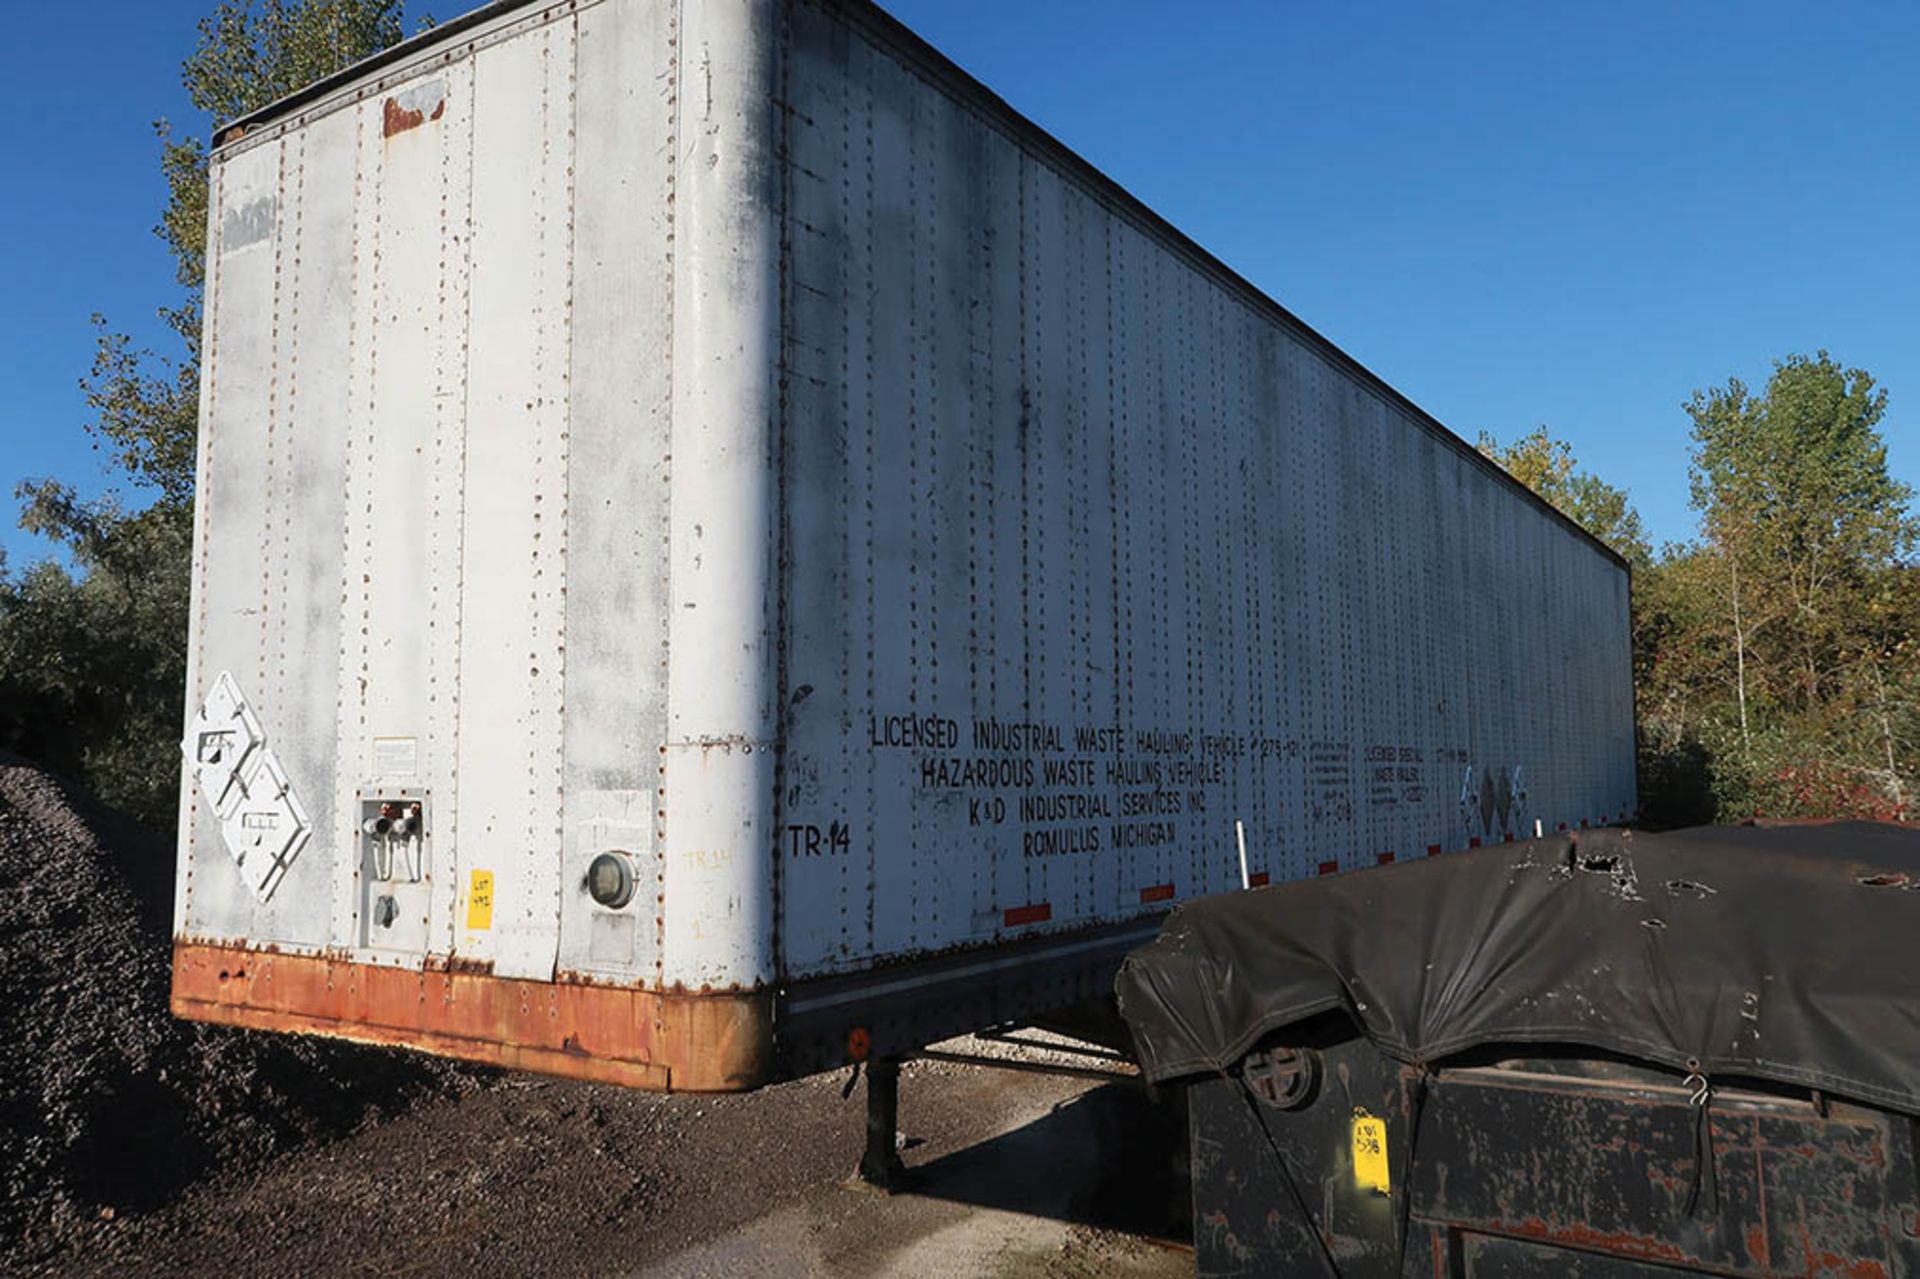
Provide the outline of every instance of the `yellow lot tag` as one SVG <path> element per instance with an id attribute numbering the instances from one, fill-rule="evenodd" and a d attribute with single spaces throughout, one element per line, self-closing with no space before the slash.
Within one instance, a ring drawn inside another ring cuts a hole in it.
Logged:
<path id="1" fill-rule="evenodd" d="M 491 928 L 494 899 L 494 878 L 491 870 L 471 870 L 467 904 L 466 925 L 468 930 L 487 930 Z"/>
<path id="2" fill-rule="evenodd" d="M 1352 1119 L 1351 1142 L 1355 1181 L 1359 1188 L 1373 1190 L 1383 1195 L 1390 1194 L 1390 1180 L 1386 1146 L 1386 1122 L 1373 1116 L 1363 1108 L 1355 1108 Z"/>

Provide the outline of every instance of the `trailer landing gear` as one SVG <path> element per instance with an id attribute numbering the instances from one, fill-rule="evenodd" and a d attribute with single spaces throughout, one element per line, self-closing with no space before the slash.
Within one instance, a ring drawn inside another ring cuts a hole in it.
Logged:
<path id="1" fill-rule="evenodd" d="M 866 1062 L 867 1089 L 866 1146 L 853 1183 L 889 1194 L 900 1191 L 905 1186 L 907 1171 L 898 1153 L 898 1103 L 899 1059 L 877 1058 Z"/>

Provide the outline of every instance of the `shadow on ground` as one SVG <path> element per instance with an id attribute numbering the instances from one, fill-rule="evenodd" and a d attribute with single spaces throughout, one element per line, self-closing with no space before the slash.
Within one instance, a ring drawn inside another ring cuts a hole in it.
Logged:
<path id="1" fill-rule="evenodd" d="M 1130 1082 L 1103 1085 L 1054 1106 L 1049 1112 L 1028 1124 L 911 1168 L 905 1193 L 972 1206 L 1050 1218 L 1067 1223 L 1179 1243 L 1191 1242 L 1190 1196 L 1185 1171 L 1185 1117 L 1164 1093 L 1158 1102 L 1144 1085 Z"/>

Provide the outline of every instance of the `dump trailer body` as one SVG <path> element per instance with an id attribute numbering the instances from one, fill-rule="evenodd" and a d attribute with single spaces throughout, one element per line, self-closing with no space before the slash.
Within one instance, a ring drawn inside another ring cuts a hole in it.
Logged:
<path id="1" fill-rule="evenodd" d="M 1648 1279 L 1694 1274 L 1733 1276 L 1909 1276 L 1920 1272 L 1914 1124 L 1907 1113 L 1760 1085 L 1721 1088 L 1704 1111 L 1692 1102 L 1697 1090 L 1673 1073 L 1580 1053 L 1516 1056 L 1437 1069 L 1426 1079 L 1357 1036 L 1328 1046 L 1250 1056 L 1256 1076 L 1277 1066 L 1288 1081 L 1304 1068 L 1316 1081 L 1305 1094 L 1249 1095 L 1239 1075 L 1196 1077 L 1185 1086 L 1191 1140 L 1197 1276 L 1311 1275 L 1356 1279 L 1491 1278 L 1564 1275 Z"/>
<path id="2" fill-rule="evenodd" d="M 513 0 L 488 6 L 221 131 L 212 156 L 207 318 L 174 985 L 182 1016 L 361 1038 L 650 1087 L 741 1088 L 1095 996 L 1171 902 L 1243 884 L 1275 882 L 1617 818 L 1635 805 L 1625 564 L 871 5 L 810 0 Z"/>
<path id="3" fill-rule="evenodd" d="M 1197 1269 L 1201 1275 L 1911 1275 L 1920 1264 L 1913 1116 L 1920 1115 L 1920 1030 L 1911 979 L 1913 886 L 1920 885 L 1920 828 L 1870 821 L 1813 826 L 1699 828 L 1662 834 L 1584 831 L 1422 863 L 1183 904 L 1121 970 L 1118 998 L 1146 1076 L 1188 1101 Z"/>

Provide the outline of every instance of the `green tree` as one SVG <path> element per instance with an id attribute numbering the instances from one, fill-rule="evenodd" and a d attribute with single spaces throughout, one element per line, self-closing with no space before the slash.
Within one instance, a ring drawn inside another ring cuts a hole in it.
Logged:
<path id="1" fill-rule="evenodd" d="M 1628 560 L 1637 569 L 1650 563 L 1653 555 L 1639 516 L 1626 492 L 1577 467 L 1570 444 L 1553 437 L 1544 425 L 1504 446 L 1493 435 L 1482 431 L 1477 446 L 1480 452 L 1500 464 L 1507 471 Z"/>
<path id="2" fill-rule="evenodd" d="M 1743 784 L 1728 789 L 1736 814 L 1759 812 L 1817 815 L 1906 810 L 1914 789 L 1915 645 L 1912 554 L 1920 528 L 1910 511 L 1913 490 L 1890 475 L 1879 427 L 1888 399 L 1864 370 L 1846 368 L 1823 352 L 1780 360 L 1759 396 L 1737 379 L 1695 394 L 1685 406 L 1693 422 L 1692 499 L 1702 518 L 1700 585 L 1713 613 L 1694 634 L 1722 652 Z"/>
<path id="3" fill-rule="evenodd" d="M 181 67 L 190 102 L 203 116 L 192 136 L 178 136 L 166 120 L 156 124 L 169 196 L 156 231 L 174 256 L 182 295 L 159 313 L 179 343 L 172 356 L 141 349 L 96 315 L 97 343 L 91 370 L 81 383 L 93 419 L 87 425 L 113 469 L 146 503 L 134 510 L 120 494 L 82 503 L 68 484 L 44 478 L 21 482 L 22 524 L 68 549 L 72 571 L 48 561 L 14 573 L 0 560 L 0 744 L 79 776 L 104 798 L 156 824 L 170 824 L 176 797 L 189 590 L 201 308 L 207 222 L 207 156 L 199 135 L 213 124 L 236 118 L 398 41 L 403 33 L 403 0 L 222 0 L 199 25 L 197 43 Z"/>
<path id="4" fill-rule="evenodd" d="M 1876 430 L 1888 398 L 1865 371 L 1843 369 L 1823 351 L 1815 357 L 1793 356 L 1778 363 L 1763 397 L 1754 397 L 1738 379 L 1694 395 L 1686 407 L 1694 422 L 1693 501 L 1702 514 L 1705 538 L 1741 586 L 1731 589 L 1735 607 L 1747 599 L 1751 629 L 1781 694 L 1800 708 L 1822 701 L 1827 682 L 1857 654 L 1859 608 L 1872 576 L 1900 560 L 1912 548 L 1916 527 L 1907 509 L 1913 492 L 1888 474 L 1885 445 Z"/>
<path id="5" fill-rule="evenodd" d="M 188 615 L 190 523 L 160 502 L 139 513 L 124 514 L 101 502 L 82 508 L 65 492 L 43 486 L 34 511 L 55 511 L 78 572 L 45 561 L 16 576 L 0 576 L 0 706 L 0 746 L 86 780 L 91 789 L 153 824 L 169 821 L 176 796 L 185 623 Z"/>

